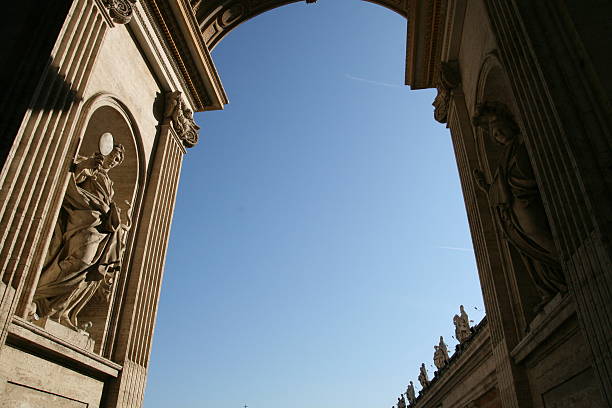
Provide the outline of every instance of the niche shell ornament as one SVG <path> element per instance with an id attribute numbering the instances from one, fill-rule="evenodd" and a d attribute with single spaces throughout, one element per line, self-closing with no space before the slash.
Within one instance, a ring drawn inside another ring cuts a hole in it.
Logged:
<path id="1" fill-rule="evenodd" d="M 99 151 L 102 155 L 106 156 L 112 152 L 114 145 L 114 139 L 112 134 L 108 132 L 104 132 L 100 137 L 99 142 Z"/>

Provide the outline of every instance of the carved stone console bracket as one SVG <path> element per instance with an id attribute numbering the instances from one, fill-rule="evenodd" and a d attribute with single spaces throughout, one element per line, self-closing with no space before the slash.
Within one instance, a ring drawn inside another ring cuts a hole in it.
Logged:
<path id="1" fill-rule="evenodd" d="M 107 9 L 111 18 L 115 23 L 120 24 L 125 24 L 129 23 L 132 17 L 133 11 L 133 6 L 137 0 L 102 0 L 102 2 Z"/>
<path id="2" fill-rule="evenodd" d="M 198 131 L 201 128 L 195 124 L 192 110 L 186 107 L 185 103 L 182 98 L 180 91 L 166 93 L 166 105 L 164 117 L 165 122 L 170 124 L 185 147 L 190 148 L 197 144 L 199 137 Z"/>
<path id="3" fill-rule="evenodd" d="M 435 120 L 441 123 L 446 123 L 448 119 L 448 113 L 452 90 L 459 86 L 461 82 L 461 79 L 457 61 L 451 61 L 447 62 L 441 62 L 437 83 L 437 89 L 438 93 L 432 104 L 434 107 L 434 116 Z"/>

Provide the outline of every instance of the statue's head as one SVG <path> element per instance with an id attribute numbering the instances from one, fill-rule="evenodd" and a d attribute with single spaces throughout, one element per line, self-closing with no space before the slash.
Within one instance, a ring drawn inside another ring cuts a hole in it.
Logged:
<path id="1" fill-rule="evenodd" d="M 113 168 L 122 163 L 124 159 L 125 149 L 123 145 L 119 144 L 115 144 L 112 150 L 109 154 L 104 157 L 104 161 L 102 167 L 108 171 Z"/>
<path id="2" fill-rule="evenodd" d="M 489 132 L 490 136 L 498 143 L 502 145 L 506 145 L 513 141 L 517 136 L 519 132 L 518 126 L 513 116 L 505 104 L 497 102 L 487 102 L 477 105 L 475 114 L 472 120 L 474 126 L 480 127 Z"/>

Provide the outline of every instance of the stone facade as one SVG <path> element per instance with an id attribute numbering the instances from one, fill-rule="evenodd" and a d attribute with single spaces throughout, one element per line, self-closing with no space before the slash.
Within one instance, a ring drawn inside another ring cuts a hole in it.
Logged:
<path id="1" fill-rule="evenodd" d="M 297 0 L 75 0 L 62 2 L 22 0 L 0 30 L 6 40 L 0 52 L 10 62 L 2 66 L 0 104 L 4 119 L 0 126 L 0 393 L 1 406 L 96 407 L 139 407 L 142 403 L 166 249 L 183 154 L 199 140 L 192 112 L 224 108 L 227 100 L 209 52 L 231 29 L 262 12 Z M 455 150 L 488 318 L 469 333 L 463 326 L 461 349 L 448 359 L 441 339 L 436 352 L 438 370 L 417 397 L 409 386 L 406 402 L 417 407 L 604 407 L 612 405 L 612 190 L 612 77 L 607 73 L 612 63 L 606 44 L 612 43 L 612 26 L 603 19 L 612 14 L 610 1 L 593 0 L 371 0 L 408 18 L 406 83 L 412 88 L 438 88 L 433 117 L 448 126 Z"/>

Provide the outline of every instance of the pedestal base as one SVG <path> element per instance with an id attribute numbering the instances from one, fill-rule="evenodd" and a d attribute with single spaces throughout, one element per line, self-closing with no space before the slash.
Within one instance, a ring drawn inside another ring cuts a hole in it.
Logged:
<path id="1" fill-rule="evenodd" d="M 61 339 L 87 351 L 93 352 L 95 344 L 94 340 L 90 338 L 88 333 L 84 331 L 76 331 L 61 324 L 49 318 L 44 318 L 32 322 L 36 325 L 42 328 L 49 333 Z"/>

